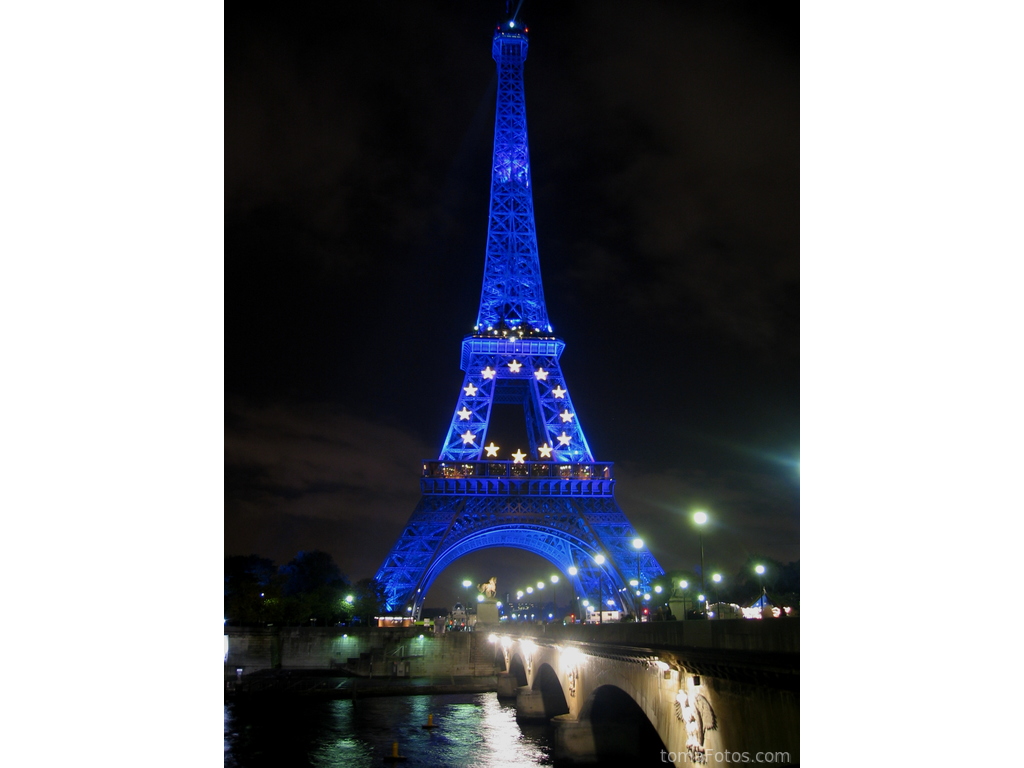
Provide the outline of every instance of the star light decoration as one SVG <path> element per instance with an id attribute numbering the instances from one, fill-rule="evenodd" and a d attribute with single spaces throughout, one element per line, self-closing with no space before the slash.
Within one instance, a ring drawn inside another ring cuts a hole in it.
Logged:
<path id="1" fill-rule="evenodd" d="M 563 429 L 563 433 L 556 438 L 562 446 L 568 446 L 571 440 L 571 436 L 567 435 Z"/>
<path id="2" fill-rule="evenodd" d="M 471 397 L 475 395 L 479 388 L 475 387 L 471 382 L 464 388 L 466 395 Z"/>
<path id="3" fill-rule="evenodd" d="M 495 445 L 493 440 L 489 446 L 485 446 L 486 456 L 489 457 L 497 457 L 499 446 Z"/>
<path id="4" fill-rule="evenodd" d="M 512 373 L 518 373 L 523 365 L 514 359 L 507 365 Z"/>
<path id="5" fill-rule="evenodd" d="M 533 373 L 538 381 L 545 381 L 547 378 L 549 372 L 545 371 L 541 366 Z"/>
<path id="6" fill-rule="evenodd" d="M 558 399 L 563 399 L 568 390 L 563 389 L 559 383 L 556 388 L 551 391 L 554 397 Z"/>
<path id="7" fill-rule="evenodd" d="M 553 447 L 548 445 L 546 441 L 543 445 L 538 447 L 538 451 L 541 458 L 551 458 Z"/>
<path id="8" fill-rule="evenodd" d="M 475 435 L 469 430 L 459 436 L 463 439 L 464 444 L 470 444 L 474 443 L 475 439 Z"/>
<path id="9" fill-rule="evenodd" d="M 491 379 L 495 376 L 496 372 L 489 366 L 481 371 L 481 374 L 484 379 Z"/>
<path id="10" fill-rule="evenodd" d="M 469 409 L 463 406 L 463 408 L 456 412 L 460 419 L 461 420 L 469 420 L 472 413 Z"/>
<path id="11" fill-rule="evenodd" d="M 567 409 L 561 413 L 560 416 L 563 422 L 566 423 L 571 422 L 575 415 L 571 414 Z"/>
<path id="12" fill-rule="evenodd" d="M 517 449 L 517 452 L 512 454 L 514 460 L 514 464 L 525 464 L 524 460 L 527 454 L 523 453 L 522 451 Z"/>

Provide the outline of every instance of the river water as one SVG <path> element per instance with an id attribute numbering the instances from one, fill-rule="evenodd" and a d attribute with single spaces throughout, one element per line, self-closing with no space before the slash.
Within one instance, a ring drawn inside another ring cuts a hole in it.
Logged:
<path id="1" fill-rule="evenodd" d="M 433 768 L 470 766 L 512 768 L 523 766 L 552 765 L 553 731 L 549 725 L 518 725 L 513 704 L 500 703 L 495 693 L 382 697 L 353 700 L 321 700 L 286 697 L 260 697 L 255 700 L 225 703 L 224 714 L 225 768 L 360 768 L 386 765 L 429 766 Z M 398 763 L 384 762 L 396 740 L 400 751 L 408 760 Z M 431 713 L 436 729 L 423 729 Z"/>

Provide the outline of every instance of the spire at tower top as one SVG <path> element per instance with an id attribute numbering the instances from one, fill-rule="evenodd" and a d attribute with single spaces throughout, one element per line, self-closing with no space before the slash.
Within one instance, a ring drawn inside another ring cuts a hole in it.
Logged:
<path id="1" fill-rule="evenodd" d="M 528 27 L 514 17 L 499 25 L 493 35 L 492 54 L 498 69 L 498 80 L 490 204 L 483 284 L 479 312 L 475 329 L 478 334 L 488 334 L 497 329 L 549 334 L 552 330 L 547 315 L 541 278 L 532 194 L 523 79 L 523 68 L 528 48 Z"/>

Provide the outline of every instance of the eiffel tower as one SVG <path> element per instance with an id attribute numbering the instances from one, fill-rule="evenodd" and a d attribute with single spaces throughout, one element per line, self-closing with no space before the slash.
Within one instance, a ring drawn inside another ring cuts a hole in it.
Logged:
<path id="1" fill-rule="evenodd" d="M 594 459 L 576 414 L 559 361 L 565 343 L 553 334 L 543 295 L 532 198 L 523 77 L 528 45 L 527 28 L 514 19 L 496 27 L 491 51 L 499 69 L 489 219 L 483 283 L 478 317 L 472 334 L 462 341 L 461 367 L 465 374 L 448 433 L 438 459 L 423 463 L 422 498 L 375 577 L 384 587 L 388 610 L 419 618 L 423 600 L 436 577 L 455 560 L 476 550 L 495 547 L 521 548 L 547 558 L 592 604 L 634 611 L 640 601 L 636 594 L 664 571 L 644 546 L 614 498 L 613 464 Z M 521 405 L 524 411 L 529 454 L 518 448 L 510 460 L 499 458 L 500 446 L 486 440 L 494 404 Z"/>

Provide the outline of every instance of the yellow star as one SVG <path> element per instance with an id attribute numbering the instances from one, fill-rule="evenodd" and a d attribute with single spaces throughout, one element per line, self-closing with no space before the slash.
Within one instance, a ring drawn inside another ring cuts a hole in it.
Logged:
<path id="1" fill-rule="evenodd" d="M 541 458 L 551 458 L 552 446 L 549 446 L 546 441 L 543 445 L 538 447 L 538 451 Z"/>
<path id="2" fill-rule="evenodd" d="M 562 446 L 568 446 L 571 440 L 571 436 L 567 435 L 563 429 L 563 433 L 559 436 L 557 438 L 559 442 Z"/>
<path id="3" fill-rule="evenodd" d="M 465 390 L 467 396 L 474 396 L 478 390 L 471 382 L 464 388 L 464 392 Z"/>
<path id="4" fill-rule="evenodd" d="M 485 446 L 486 455 L 489 457 L 496 457 L 500 446 L 495 445 L 493 440 L 489 446 Z"/>
<path id="5" fill-rule="evenodd" d="M 461 410 L 456 412 L 460 419 L 461 420 L 469 420 L 470 416 L 471 416 L 472 412 L 464 406 Z"/>
<path id="6" fill-rule="evenodd" d="M 571 414 L 567 409 L 560 414 L 561 419 L 564 423 L 571 422 L 575 415 Z"/>
<path id="7" fill-rule="evenodd" d="M 538 381 L 546 380 L 549 372 L 546 371 L 541 367 L 534 372 L 534 374 Z"/>
<path id="8" fill-rule="evenodd" d="M 555 389 L 552 390 L 552 393 L 556 399 L 563 399 L 568 390 L 563 390 L 560 385 L 557 385 Z"/>
<path id="9" fill-rule="evenodd" d="M 460 436 L 463 440 L 465 444 L 472 444 L 475 440 L 475 436 L 470 430 L 466 430 L 468 431 Z"/>
<path id="10" fill-rule="evenodd" d="M 515 464 L 523 464 L 525 456 L 527 455 L 520 450 L 516 450 L 518 451 L 512 454 Z"/>
<path id="11" fill-rule="evenodd" d="M 495 375 L 496 371 L 495 371 L 488 366 L 488 367 L 482 370 L 481 374 L 484 379 L 492 379 Z"/>
<path id="12" fill-rule="evenodd" d="M 523 365 L 515 360 L 514 360 L 507 365 L 512 373 L 518 373 Z"/>

